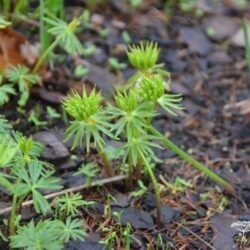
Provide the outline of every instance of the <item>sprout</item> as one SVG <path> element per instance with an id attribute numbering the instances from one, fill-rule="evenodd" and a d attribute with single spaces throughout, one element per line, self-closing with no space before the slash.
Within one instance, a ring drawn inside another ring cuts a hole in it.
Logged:
<path id="1" fill-rule="evenodd" d="M 151 42 L 145 42 L 147 43 L 140 42 L 139 46 L 133 45 L 129 46 L 129 51 L 127 52 L 128 58 L 130 62 L 136 69 L 144 71 L 144 70 L 148 70 L 152 68 L 156 65 L 159 55 L 160 50 L 159 49 L 157 43 Z"/>

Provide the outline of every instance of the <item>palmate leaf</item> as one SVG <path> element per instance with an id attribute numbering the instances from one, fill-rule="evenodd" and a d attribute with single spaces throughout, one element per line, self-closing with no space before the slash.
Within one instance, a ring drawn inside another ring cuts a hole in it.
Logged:
<path id="1" fill-rule="evenodd" d="M 20 248 L 30 250 L 59 250 L 63 249 L 63 242 L 59 239 L 57 231 L 58 231 L 58 223 L 54 221 L 44 220 L 46 221 L 39 221 L 37 225 L 35 225 L 33 219 L 31 222 L 24 226 L 19 227 L 16 235 L 10 237 L 10 244 L 12 248 Z"/>
<path id="2" fill-rule="evenodd" d="M 107 118 L 100 113 L 98 113 L 94 115 L 90 118 L 94 121 L 93 122 L 79 121 L 72 121 L 69 127 L 66 131 L 66 141 L 73 137 L 74 139 L 72 147 L 72 149 L 76 148 L 79 145 L 81 148 L 85 137 L 86 143 L 87 152 L 89 152 L 90 146 L 91 138 L 93 138 L 95 145 L 102 150 L 103 150 L 104 146 L 105 146 L 105 142 L 101 135 L 101 133 L 103 133 L 111 137 L 112 137 L 112 135 L 107 128 L 111 125 L 107 121 L 106 123 Z"/>
<path id="3" fill-rule="evenodd" d="M 124 131 L 127 138 L 130 138 L 136 134 L 141 133 L 145 133 L 145 128 L 149 127 L 148 126 L 147 119 L 150 119 L 156 116 L 158 114 L 152 109 L 152 105 L 149 103 L 142 103 L 135 106 L 134 110 L 128 112 L 119 108 L 114 107 L 110 106 L 105 110 L 105 113 L 110 116 L 110 119 L 118 119 L 115 124 L 111 126 L 111 132 L 115 132 L 115 138 L 119 135 Z"/>
<path id="4" fill-rule="evenodd" d="M 5 116 L 0 115 L 0 134 L 2 134 L 2 133 L 6 135 L 7 134 L 7 130 L 10 129 L 11 129 L 11 124 L 3 117 Z"/>
<path id="5" fill-rule="evenodd" d="M 40 78 L 39 77 L 38 75 L 29 73 L 29 68 L 23 65 L 19 65 L 8 68 L 6 72 L 6 76 L 10 82 L 18 85 L 19 90 L 21 94 L 21 96 L 18 103 L 19 103 L 20 106 L 24 106 L 26 103 L 28 99 L 30 90 L 29 91 L 30 86 L 38 83 Z"/>
<path id="6" fill-rule="evenodd" d="M 139 136 L 131 138 L 125 143 L 124 148 L 125 152 L 124 161 L 126 161 L 128 157 L 131 157 L 132 163 L 135 167 L 137 164 L 141 154 L 145 156 L 145 158 L 149 158 L 153 159 L 155 158 L 155 154 L 152 148 L 162 148 L 160 145 L 153 142 L 151 141 L 155 140 L 159 140 L 159 138 L 155 136 L 145 134 L 144 136 L 143 134 Z"/>
<path id="7" fill-rule="evenodd" d="M 0 134 L 0 168 L 2 167 L 6 167 L 13 159 L 17 151 L 17 147 L 10 139 L 9 135 L 2 135 Z"/>
<path id="8" fill-rule="evenodd" d="M 58 220 L 58 225 L 57 232 L 59 236 L 59 239 L 64 242 L 68 242 L 70 240 L 80 240 L 84 241 L 84 237 L 87 235 L 84 229 L 83 228 L 83 221 L 78 219 L 73 219 L 72 221 L 71 217 L 69 217 L 66 219 L 66 223 L 62 223 L 64 222 Z"/>
<path id="9" fill-rule="evenodd" d="M 157 101 L 161 107 L 169 113 L 175 116 L 176 116 L 176 114 L 175 110 L 183 110 L 184 108 L 180 103 L 182 100 L 182 95 L 180 94 L 164 94 L 164 95 L 160 97 Z"/>
<path id="10" fill-rule="evenodd" d="M 56 200 L 56 204 L 58 208 L 61 213 L 66 213 L 68 217 L 69 216 L 76 216 L 78 213 L 78 207 L 84 205 L 84 201 L 82 195 L 78 194 L 80 193 L 72 194 L 65 193 L 63 196 L 57 198 Z"/>
<path id="11" fill-rule="evenodd" d="M 40 190 L 57 190 L 62 187 L 59 183 L 60 179 L 52 176 L 53 172 L 45 171 L 41 164 L 38 161 L 37 163 L 33 162 L 33 164 L 28 164 L 28 171 L 24 168 L 16 168 L 15 171 L 16 176 L 20 179 L 21 182 L 14 185 L 14 186 L 18 196 L 26 196 L 30 194 L 32 195 L 34 206 L 37 213 L 47 214 L 51 210 L 50 206 L 48 202 L 41 193 Z"/>
<path id="12" fill-rule="evenodd" d="M 9 101 L 10 95 L 15 95 L 16 93 L 13 87 L 13 85 L 9 84 L 5 84 L 1 86 L 0 87 L 0 106 L 1 106 Z"/>
<path id="13" fill-rule="evenodd" d="M 80 24 L 80 20 L 76 18 L 72 20 L 69 24 L 62 20 L 48 13 L 48 17 L 44 18 L 45 21 L 53 27 L 48 30 L 48 32 L 54 35 L 62 48 L 68 53 L 73 53 L 82 54 L 84 51 L 83 47 L 81 43 L 75 34 L 76 30 Z"/>

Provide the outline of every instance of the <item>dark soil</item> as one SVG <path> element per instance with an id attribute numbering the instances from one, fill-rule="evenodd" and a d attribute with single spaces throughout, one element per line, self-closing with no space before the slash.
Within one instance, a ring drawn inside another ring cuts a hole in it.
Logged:
<path id="1" fill-rule="evenodd" d="M 141 199 L 132 198 L 125 190 L 125 186 L 123 182 L 106 185 L 102 188 L 92 188 L 82 191 L 84 199 L 95 200 L 96 204 L 82 211 L 82 215 L 86 222 L 86 228 L 90 236 L 86 242 L 69 242 L 64 249 L 104 249 L 98 242 L 104 235 L 99 228 L 102 223 L 117 231 L 116 218 L 111 219 L 104 216 L 107 193 L 111 193 L 117 200 L 111 207 L 113 211 L 122 211 L 121 224 L 130 223 L 133 229 L 132 249 L 156 249 L 236 249 L 234 238 L 236 231 L 229 226 L 241 216 L 249 217 L 250 211 L 250 143 L 250 76 L 245 59 L 244 47 L 232 40 L 241 27 L 242 16 L 250 16 L 250 8 L 240 9 L 236 6 L 216 1 L 218 5 L 210 7 L 210 1 L 199 1 L 199 9 L 184 13 L 174 5 L 171 16 L 165 15 L 163 1 L 146 0 L 141 8 L 133 12 L 123 1 L 110 0 L 109 4 L 95 7 L 91 15 L 91 27 L 80 35 L 83 44 L 95 44 L 100 51 L 89 57 L 69 56 L 62 62 L 47 70 L 43 77 L 43 86 L 34 88 L 24 114 L 18 113 L 14 99 L 0 110 L 12 123 L 14 128 L 28 135 L 31 134 L 46 146 L 42 157 L 55 165 L 58 174 L 62 179 L 65 188 L 81 185 L 86 182 L 85 176 L 72 176 L 81 163 L 95 161 L 102 164 L 95 151 L 87 156 L 84 149 L 70 150 L 71 143 L 63 141 L 66 126 L 62 119 L 50 119 L 46 113 L 46 107 L 49 105 L 61 113 L 60 101 L 72 88 L 80 90 L 84 84 L 89 90 L 95 85 L 100 89 L 105 97 L 111 100 L 115 84 L 121 84 L 133 72 L 126 58 L 126 47 L 122 37 L 125 31 L 129 33 L 133 43 L 144 39 L 158 42 L 161 49 L 160 60 L 172 74 L 171 91 L 183 94 L 185 110 L 176 117 L 171 117 L 160 111 L 160 115 L 154 122 L 155 127 L 170 137 L 172 141 L 231 183 L 236 189 L 237 194 L 230 194 L 171 152 L 166 150 L 158 151 L 157 156 L 164 161 L 156 166 L 156 173 L 162 186 L 162 212 L 163 228 L 158 228 L 155 223 L 155 204 L 152 185 L 145 176 L 145 182 L 149 188 L 147 194 Z M 125 70 L 113 72 L 108 69 L 108 57 L 115 57 L 129 65 Z M 84 1 L 68 1 L 66 11 L 70 17 L 82 12 Z M 26 119 L 34 108 L 39 109 L 39 119 L 48 121 L 47 126 L 36 127 Z M 191 187 L 184 186 L 182 192 L 166 187 L 162 180 L 172 184 L 179 176 L 194 186 Z M 81 80 L 74 76 L 75 65 L 88 63 L 91 72 Z M 0 196 L 0 208 L 8 207 L 8 197 L 5 191 L 1 189 Z M 108 29 L 108 36 L 103 38 L 98 34 L 103 28 Z M 156 242 L 161 234 L 162 241 L 160 248 L 156 248 Z M 118 237 L 115 249 L 123 249 Z M 213 29 L 212 36 L 207 35 L 209 27 Z M 195 15 L 198 10 L 203 12 L 202 16 Z M 104 173 L 99 173 L 98 179 L 104 178 Z M 116 145 L 111 140 L 108 145 Z"/>

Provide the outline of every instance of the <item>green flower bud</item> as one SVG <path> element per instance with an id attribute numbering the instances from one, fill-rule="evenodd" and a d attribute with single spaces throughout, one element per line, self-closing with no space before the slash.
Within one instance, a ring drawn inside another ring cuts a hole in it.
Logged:
<path id="1" fill-rule="evenodd" d="M 164 95 L 165 87 L 165 82 L 163 78 L 159 75 L 150 75 L 152 76 L 144 77 L 143 77 L 140 83 L 138 88 L 139 94 L 144 100 L 155 102 L 163 95 Z"/>
<path id="2" fill-rule="evenodd" d="M 127 53 L 128 58 L 130 62 L 136 69 L 141 70 L 147 70 L 152 68 L 156 65 L 159 55 L 160 50 L 159 49 L 157 43 L 150 42 L 146 42 L 146 43 L 141 42 L 138 46 L 134 45 L 129 46 L 129 50 Z"/>
<path id="3" fill-rule="evenodd" d="M 76 120 L 80 121 L 84 121 L 88 120 L 99 111 L 100 111 L 101 107 L 101 97 L 100 93 L 96 93 L 94 89 L 88 96 L 87 94 L 85 89 L 84 89 L 81 97 L 75 90 L 70 97 L 69 95 L 63 103 L 63 107 L 69 115 L 73 117 Z"/>

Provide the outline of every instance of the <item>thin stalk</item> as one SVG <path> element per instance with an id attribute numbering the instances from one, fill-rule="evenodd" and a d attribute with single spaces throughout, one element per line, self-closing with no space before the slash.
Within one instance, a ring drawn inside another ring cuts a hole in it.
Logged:
<path id="1" fill-rule="evenodd" d="M 106 175 L 109 177 L 112 177 L 113 175 L 113 170 L 110 162 L 107 155 L 103 150 L 99 149 L 98 150 L 99 156 L 101 157 L 104 167 Z"/>
<path id="2" fill-rule="evenodd" d="M 141 158 L 144 163 L 146 167 L 146 169 L 151 179 L 155 192 L 156 207 L 157 211 L 157 215 L 156 220 L 159 227 L 161 227 L 161 208 L 160 193 L 158 183 L 156 179 L 153 171 L 144 155 L 141 152 L 140 154 Z"/>
<path id="3" fill-rule="evenodd" d="M 243 28 L 244 35 L 245 49 L 245 56 L 247 63 L 248 69 L 250 72 L 250 40 L 248 28 L 248 24 L 246 19 L 244 16 L 242 24 Z"/>
<path id="4" fill-rule="evenodd" d="M 14 235 L 15 231 L 15 221 L 16 217 L 17 205 L 17 199 L 18 199 L 17 195 L 14 195 L 12 200 L 11 213 L 10 217 L 9 232 L 9 236 L 10 236 Z"/>
<path id="5" fill-rule="evenodd" d="M 41 56 L 38 61 L 34 67 L 32 71 L 32 73 L 37 73 L 48 56 L 54 49 L 58 44 L 59 42 L 60 36 L 58 36 L 55 40 L 46 50 Z"/>
<path id="6" fill-rule="evenodd" d="M 140 179 L 141 180 L 142 169 L 142 165 L 140 159 L 139 160 L 139 161 L 137 165 L 137 170 L 136 177 L 137 183 Z"/>
<path id="7" fill-rule="evenodd" d="M 219 176 L 211 170 L 187 154 L 181 149 L 171 141 L 154 128 L 151 126 L 149 129 L 150 132 L 154 135 L 158 137 L 160 137 L 161 140 L 164 145 L 177 154 L 183 159 L 189 163 L 194 167 L 205 174 L 211 179 L 220 185 L 223 186 L 229 191 L 234 193 L 235 191 L 233 187 L 226 181 Z"/>
<path id="8" fill-rule="evenodd" d="M 133 172 L 133 166 L 131 158 L 131 155 L 129 155 L 128 160 L 129 171 L 126 183 L 127 189 L 127 191 L 131 191 L 132 189 Z"/>

